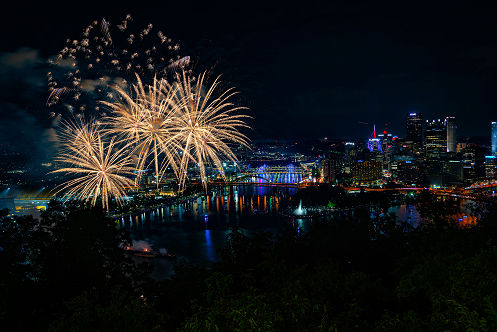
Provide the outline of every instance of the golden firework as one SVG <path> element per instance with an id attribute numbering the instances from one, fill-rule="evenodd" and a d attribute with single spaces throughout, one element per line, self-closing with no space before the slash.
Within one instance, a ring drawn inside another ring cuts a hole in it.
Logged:
<path id="1" fill-rule="evenodd" d="M 90 148 L 82 148 L 78 141 L 66 142 L 64 149 L 56 159 L 58 161 L 68 165 L 69 166 L 54 171 L 51 173 L 65 173 L 76 177 L 62 184 L 59 192 L 62 191 L 65 199 L 75 199 L 83 201 L 90 202 L 93 207 L 96 204 L 98 197 L 101 197 L 103 209 L 109 210 L 109 197 L 114 197 L 119 204 L 123 203 L 126 190 L 135 183 L 124 175 L 133 176 L 133 169 L 131 159 L 127 147 L 118 147 L 115 138 L 111 138 L 108 143 L 105 142 L 100 131 L 96 130 L 93 133 L 94 141 Z M 97 128 L 92 125 L 91 128 Z"/>
<path id="2" fill-rule="evenodd" d="M 138 154 L 137 168 L 141 170 L 148 167 L 146 160 L 151 156 L 154 164 L 158 187 L 165 171 L 170 164 L 177 173 L 177 153 L 181 148 L 176 141 L 178 129 L 175 115 L 182 102 L 176 98 L 178 87 L 173 87 L 163 80 L 159 81 L 155 77 L 152 85 L 145 88 L 138 74 L 136 84 L 132 84 L 132 91 L 128 93 L 118 86 L 115 87 L 120 97 L 113 102 L 101 102 L 111 110 L 111 116 L 105 118 L 104 122 L 108 125 L 108 133 L 119 137 L 121 143 L 134 147 L 134 152 Z"/>
<path id="3" fill-rule="evenodd" d="M 180 166 L 180 184 L 182 188 L 185 184 L 187 171 L 191 163 L 197 164 L 203 186 L 206 188 L 207 184 L 205 169 L 206 164 L 213 163 L 225 180 L 225 175 L 221 159 L 225 158 L 237 164 L 238 160 L 228 144 L 240 144 L 248 147 L 248 138 L 240 132 L 238 128 L 251 128 L 244 122 L 251 117 L 237 112 L 248 109 L 244 107 L 236 107 L 231 100 L 236 93 L 233 88 L 222 91 L 216 96 L 215 95 L 220 86 L 219 76 L 210 87 L 206 87 L 206 71 L 193 80 L 185 71 L 176 75 L 179 88 L 176 94 L 177 104 L 180 105 L 175 122 L 178 127 L 178 133 L 175 139 L 182 147 L 182 156 Z"/>

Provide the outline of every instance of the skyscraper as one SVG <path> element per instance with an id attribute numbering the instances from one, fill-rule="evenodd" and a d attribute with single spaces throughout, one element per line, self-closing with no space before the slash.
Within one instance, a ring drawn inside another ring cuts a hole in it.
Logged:
<path id="1" fill-rule="evenodd" d="M 492 155 L 497 155 L 497 123 L 496 121 L 492 121 L 494 122 L 491 122 L 491 149 Z"/>
<path id="2" fill-rule="evenodd" d="M 456 121 L 455 117 L 450 117 L 450 116 L 445 119 L 447 126 L 447 152 L 456 152 L 457 141 L 456 134 L 457 124 L 456 126 Z"/>
<path id="3" fill-rule="evenodd" d="M 438 121 L 433 120 L 431 123 L 427 119 L 426 125 L 425 138 L 426 156 L 429 158 L 436 158 L 444 155 L 447 151 L 447 125 L 446 121 L 441 121 L 439 118 Z"/>
<path id="4" fill-rule="evenodd" d="M 376 137 L 375 124 L 374 126 L 374 130 L 369 140 L 368 141 L 368 148 L 372 153 L 375 149 L 376 150 L 381 153 L 382 153 L 382 144 L 381 140 Z"/>
<path id="5" fill-rule="evenodd" d="M 422 144 L 423 140 L 422 117 L 422 112 L 416 113 L 406 113 L 406 139 L 404 140 L 404 144 L 409 152 L 413 154 L 419 154 L 421 151 L 423 146 Z"/>
<path id="6" fill-rule="evenodd" d="M 406 139 L 413 141 L 413 143 L 416 143 L 421 144 L 422 140 L 422 112 L 417 112 L 419 113 L 406 113 Z"/>
<path id="7" fill-rule="evenodd" d="M 485 177 L 489 179 L 495 179 L 497 176 L 497 157 L 495 156 L 485 156 Z"/>
<path id="8" fill-rule="evenodd" d="M 335 159 L 332 157 L 327 157 L 322 160 L 323 173 L 323 177 L 324 177 L 326 183 L 334 183 L 336 182 L 335 173 L 335 168 L 336 164 L 335 163 Z"/>

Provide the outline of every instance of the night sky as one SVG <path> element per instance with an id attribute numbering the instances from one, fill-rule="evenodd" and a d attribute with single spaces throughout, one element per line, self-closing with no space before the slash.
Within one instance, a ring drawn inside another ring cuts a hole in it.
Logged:
<path id="1" fill-rule="evenodd" d="M 49 149 L 52 135 L 50 109 L 45 104 L 48 94 L 46 85 L 47 59 L 64 47 L 66 38 L 80 38 L 84 28 L 94 21 L 104 18 L 116 25 L 130 13 L 136 27 L 144 27 L 149 23 L 181 43 L 181 55 L 189 55 L 195 60 L 197 72 L 214 67 L 213 72 L 241 92 L 238 102 L 250 108 L 253 131 L 248 134 L 254 140 L 271 139 L 295 141 L 316 138 L 370 137 L 374 123 L 379 131 L 383 131 L 388 123 L 388 133 L 405 137 L 405 112 L 423 112 L 423 118 L 432 120 L 454 115 L 457 119 L 459 136 L 490 135 L 490 121 L 496 120 L 497 94 L 497 30 L 496 9 L 487 2 L 462 1 L 395 2 L 379 4 L 375 1 L 330 3 L 326 1 L 279 2 L 269 1 L 212 1 L 152 2 L 148 1 L 92 2 L 28 2 L 18 1 L 2 11 L 2 36 L 0 41 L 0 143 L 3 150 L 15 149 L 44 151 Z"/>

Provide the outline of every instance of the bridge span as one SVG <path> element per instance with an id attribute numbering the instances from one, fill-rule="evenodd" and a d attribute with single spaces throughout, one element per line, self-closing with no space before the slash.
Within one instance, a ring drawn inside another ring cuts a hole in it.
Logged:
<path id="1" fill-rule="evenodd" d="M 233 181 L 229 181 L 235 184 L 242 184 L 246 183 L 252 185 L 277 185 L 284 186 L 293 185 L 297 186 L 309 177 L 310 171 L 303 167 L 291 165 L 285 166 L 270 166 L 264 165 L 259 167 L 250 169 L 244 172 Z"/>

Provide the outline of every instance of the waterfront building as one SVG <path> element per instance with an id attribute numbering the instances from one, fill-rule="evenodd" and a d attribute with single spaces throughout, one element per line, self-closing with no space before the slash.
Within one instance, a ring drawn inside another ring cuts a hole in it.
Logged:
<path id="1" fill-rule="evenodd" d="M 497 123 L 496 121 L 492 121 L 491 124 L 491 151 L 492 155 L 496 156 L 497 154 Z"/>
<path id="2" fill-rule="evenodd" d="M 446 117 L 447 131 L 447 152 L 456 152 L 457 141 L 456 134 L 457 124 L 456 126 L 456 121 L 455 117 Z"/>
<path id="3" fill-rule="evenodd" d="M 438 158 L 446 155 L 447 149 L 447 125 L 445 121 L 437 120 L 438 121 L 433 120 L 432 122 L 426 121 L 425 141 L 426 157 L 429 158 Z"/>

